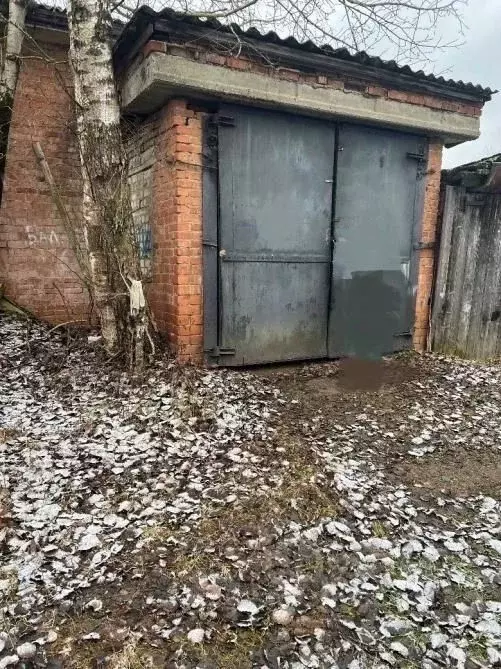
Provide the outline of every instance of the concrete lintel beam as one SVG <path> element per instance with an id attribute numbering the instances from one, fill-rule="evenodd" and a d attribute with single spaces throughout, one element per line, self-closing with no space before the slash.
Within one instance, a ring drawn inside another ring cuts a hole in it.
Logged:
<path id="1" fill-rule="evenodd" d="M 168 98 L 177 95 L 190 95 L 198 98 L 215 99 L 285 110 L 310 115 L 328 117 L 399 128 L 424 134 L 442 137 L 447 146 L 478 138 L 480 126 L 479 118 L 383 98 L 366 96 L 359 93 L 289 81 L 250 72 L 229 69 L 162 53 L 151 53 L 142 63 L 126 76 L 121 91 L 124 111 L 143 113 L 150 112 L 162 106 Z"/>

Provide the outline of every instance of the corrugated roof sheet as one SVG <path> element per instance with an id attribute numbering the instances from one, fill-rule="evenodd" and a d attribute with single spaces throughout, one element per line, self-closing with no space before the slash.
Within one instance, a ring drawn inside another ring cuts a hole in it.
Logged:
<path id="1" fill-rule="evenodd" d="M 140 12 L 146 12 L 157 17 L 181 22 L 192 25 L 209 27 L 224 33 L 236 34 L 237 36 L 272 44 L 275 44 L 306 52 L 326 55 L 333 58 L 354 63 L 373 68 L 392 72 L 409 76 L 417 80 L 440 84 L 460 92 L 475 94 L 488 101 L 496 91 L 470 82 L 457 81 L 426 73 L 422 70 L 415 71 L 407 65 L 401 66 L 393 60 L 388 61 L 368 54 L 364 51 L 352 53 L 345 48 L 335 48 L 328 44 L 320 46 L 311 41 L 300 42 L 294 37 L 281 38 L 276 32 L 270 31 L 264 34 L 254 27 L 243 29 L 236 23 L 224 24 L 216 19 L 210 18 L 206 19 L 185 15 L 168 8 L 156 13 L 147 6 L 143 6 L 136 12 L 135 16 Z"/>
<path id="2" fill-rule="evenodd" d="M 445 175 L 453 176 L 462 173 L 472 173 L 485 174 L 489 173 L 493 165 L 497 163 L 501 163 L 501 152 L 493 155 L 471 162 L 460 165 L 443 171 Z"/>
<path id="3" fill-rule="evenodd" d="M 501 194 L 501 152 L 487 157 L 446 170 L 442 171 L 442 183 L 449 185 L 465 187 L 467 191 L 476 192 L 492 193 Z"/>

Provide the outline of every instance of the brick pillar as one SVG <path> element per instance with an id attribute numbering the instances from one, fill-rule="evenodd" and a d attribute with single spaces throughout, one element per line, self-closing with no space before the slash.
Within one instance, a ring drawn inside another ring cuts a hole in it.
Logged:
<path id="1" fill-rule="evenodd" d="M 203 349 L 202 270 L 202 115 L 187 108 L 185 100 L 170 100 L 162 112 L 153 185 L 153 213 L 152 218 L 154 253 L 152 282 L 149 292 L 149 301 L 160 330 L 167 334 L 168 340 L 177 358 L 182 361 L 201 362 Z"/>
<path id="2" fill-rule="evenodd" d="M 435 243 L 436 236 L 440 190 L 440 184 L 442 153 L 442 141 L 429 141 L 428 160 L 424 200 L 421 230 L 421 243 Z M 429 322 L 430 305 L 434 265 L 434 256 L 435 250 L 430 248 L 420 250 L 414 327 L 413 342 L 414 348 L 419 351 L 423 351 L 426 345 Z"/>

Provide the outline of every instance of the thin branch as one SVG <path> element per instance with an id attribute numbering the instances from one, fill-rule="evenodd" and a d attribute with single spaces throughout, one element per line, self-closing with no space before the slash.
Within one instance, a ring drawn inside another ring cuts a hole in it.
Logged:
<path id="1" fill-rule="evenodd" d="M 260 0 L 249 0 L 243 4 L 227 10 L 202 12 L 186 12 L 190 17 L 201 18 L 226 18 L 242 11 L 256 4 Z"/>
<path id="2" fill-rule="evenodd" d="M 350 14 L 348 7 L 347 7 L 346 3 L 343 3 L 343 5 L 345 12 L 346 17 L 349 27 L 353 42 L 354 46 L 357 51 L 359 50 L 358 45 L 358 41 L 351 21 Z"/>
<path id="3" fill-rule="evenodd" d="M 35 48 L 35 49 L 39 51 L 45 61 L 52 64 L 56 62 L 53 58 L 48 55 L 34 38 L 27 31 L 24 27 L 19 25 L 15 22 L 11 20 L 0 11 L 0 20 L 10 24 L 17 28 L 23 35 L 27 39 L 28 39 Z"/>
<path id="4" fill-rule="evenodd" d="M 437 12 L 446 11 L 452 8 L 457 4 L 455 0 L 451 0 L 444 5 L 435 5 L 433 4 L 428 7 L 422 5 L 407 2 L 386 0 L 382 0 L 379 2 L 366 2 L 362 0 L 345 0 L 347 4 L 365 7 L 363 8 L 392 7 L 396 7 L 421 12 L 423 11 L 437 13 Z"/>

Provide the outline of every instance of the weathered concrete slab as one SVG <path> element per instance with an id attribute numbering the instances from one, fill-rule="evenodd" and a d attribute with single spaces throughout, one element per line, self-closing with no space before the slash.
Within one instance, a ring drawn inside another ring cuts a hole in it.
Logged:
<path id="1" fill-rule="evenodd" d="M 352 121 L 395 127 L 442 137 L 447 146 L 477 138 L 480 133 L 480 119 L 453 112 L 438 110 L 389 99 L 368 97 L 360 93 L 314 86 L 302 83 L 273 78 L 255 73 L 233 70 L 162 53 L 151 53 L 145 60 L 125 77 L 121 92 L 124 109 L 132 112 L 145 113 L 160 108 L 169 97 L 182 94 L 205 99 L 217 99 L 286 110 L 309 115 L 340 118 Z"/>

